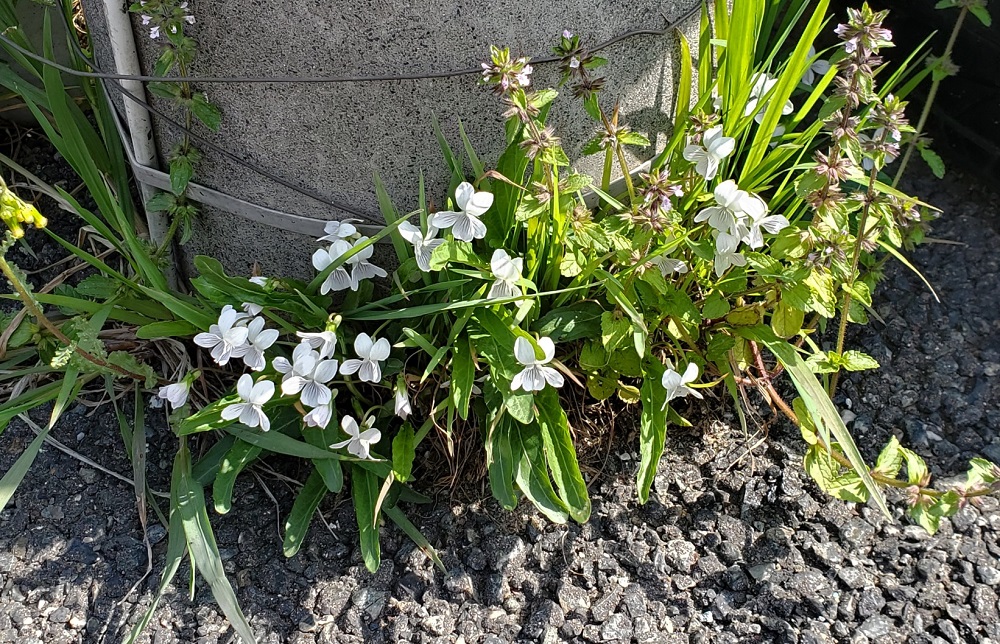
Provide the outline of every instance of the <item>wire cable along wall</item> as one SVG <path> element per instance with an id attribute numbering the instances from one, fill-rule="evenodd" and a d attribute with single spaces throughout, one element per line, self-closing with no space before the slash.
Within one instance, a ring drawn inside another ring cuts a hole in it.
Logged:
<path id="1" fill-rule="evenodd" d="M 121 107 L 109 96 L 109 89 L 154 115 L 173 130 L 192 138 L 205 148 L 280 185 L 321 204 L 368 222 L 360 228 L 369 235 L 381 229 L 381 218 L 289 180 L 219 145 L 168 116 L 165 112 L 124 87 L 124 82 L 173 82 L 247 84 L 285 83 L 306 84 L 367 83 L 409 81 L 456 77 L 481 73 L 481 67 L 470 67 L 454 70 L 392 75 L 227 77 L 205 76 L 179 76 L 165 77 L 137 74 L 106 73 L 80 46 L 74 37 L 70 39 L 77 53 L 93 71 L 73 69 L 23 48 L 0 32 L 0 42 L 30 59 L 52 67 L 71 76 L 99 79 L 113 111 L 130 165 L 139 184 L 169 191 L 170 181 L 168 174 L 138 161 L 134 149 L 124 142 L 129 138 L 120 113 Z M 290 232 L 311 236 L 321 235 L 327 220 L 288 213 L 256 204 L 193 182 L 188 187 L 189 195 L 193 200 L 252 221 Z M 595 53 L 621 42 L 641 36 L 665 36 L 679 24 L 700 13 L 700 4 L 671 20 L 666 20 L 665 28 L 631 30 L 604 41 L 589 50 Z M 532 65 L 559 62 L 559 57 L 549 55 L 530 58 Z M 71 29 L 63 12 L 59 12 L 66 28 Z"/>

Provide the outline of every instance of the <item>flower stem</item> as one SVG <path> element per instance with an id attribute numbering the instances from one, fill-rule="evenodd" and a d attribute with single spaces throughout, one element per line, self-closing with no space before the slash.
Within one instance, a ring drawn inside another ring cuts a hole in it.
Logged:
<path id="1" fill-rule="evenodd" d="M 24 285 L 20 281 L 14 270 L 2 255 L 0 257 L 0 270 L 10 283 L 24 305 L 35 318 L 39 324 L 65 345 L 73 348 L 74 352 L 86 360 L 99 367 L 116 372 L 120 374 L 141 382 L 147 378 L 143 375 L 138 374 L 116 365 L 110 363 L 76 346 L 57 326 L 46 317 Z"/>
<path id="2" fill-rule="evenodd" d="M 932 83 L 914 132 L 908 145 L 892 183 L 892 187 L 896 187 L 902 177 L 918 141 L 924 130 L 925 125 L 943 77 L 932 78 Z M 968 7 L 963 5 L 940 61 L 949 62 L 951 58 L 951 54 L 958 35 L 968 11 Z"/>

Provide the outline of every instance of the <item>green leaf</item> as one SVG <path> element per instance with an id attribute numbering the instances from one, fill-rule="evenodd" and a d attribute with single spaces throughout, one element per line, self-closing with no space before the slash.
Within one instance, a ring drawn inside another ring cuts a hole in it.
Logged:
<path id="1" fill-rule="evenodd" d="M 843 368 L 849 371 L 858 371 L 879 368 L 879 364 L 875 359 L 868 355 L 859 351 L 854 350 L 850 350 L 844 352 L 841 358 L 841 364 Z"/>
<path id="2" fill-rule="evenodd" d="M 431 271 L 438 271 L 442 270 L 452 263 L 457 263 L 485 269 L 485 264 L 474 251 L 470 243 L 457 240 L 447 240 L 433 251 L 430 262 Z"/>
<path id="3" fill-rule="evenodd" d="M 494 496 L 504 509 L 513 510 L 518 504 L 513 485 L 515 459 L 510 438 L 511 432 L 517 430 L 506 413 L 496 417 L 492 422 L 486 437 L 486 459 L 491 490 Z"/>
<path id="4" fill-rule="evenodd" d="M 931 170 L 934 175 L 939 179 L 945 177 L 946 169 L 943 159 L 932 149 L 925 145 L 918 146 L 921 157 Z"/>
<path id="5" fill-rule="evenodd" d="M 518 487 L 527 498 L 550 520 L 558 524 L 564 524 L 568 517 L 567 508 L 554 490 L 547 471 L 543 442 L 538 426 L 533 424 L 513 428 L 510 434 L 512 449 L 516 463 L 514 477 Z"/>
<path id="6" fill-rule="evenodd" d="M 903 455 L 900 444 L 896 437 L 892 436 L 889 441 L 879 454 L 873 473 L 877 473 L 890 478 L 896 478 L 903 463 Z"/>
<path id="7" fill-rule="evenodd" d="M 804 312 L 790 305 L 786 301 L 782 300 L 778 304 L 772 313 L 770 323 L 772 329 L 778 337 L 785 338 L 790 338 L 798 334 L 802 327 L 804 320 Z"/>
<path id="8" fill-rule="evenodd" d="M 227 514 L 231 508 L 233 488 L 237 477 L 242 470 L 256 459 L 263 450 L 259 447 L 237 439 L 220 463 L 213 485 L 213 496 L 214 508 L 218 514 Z"/>
<path id="9" fill-rule="evenodd" d="M 410 477 L 412 470 L 413 461 L 415 456 L 415 447 L 414 442 L 415 434 L 411 423 L 404 423 L 397 433 L 392 442 L 392 453 L 393 471 L 397 480 L 401 482 L 407 481 Z"/>
<path id="10" fill-rule="evenodd" d="M 200 329 L 188 322 L 183 320 L 170 320 L 166 321 L 155 322 L 141 326 L 136 331 L 136 338 L 142 339 L 176 338 L 177 337 L 184 338 L 191 337 L 199 333 Z"/>
<path id="11" fill-rule="evenodd" d="M 380 564 L 380 554 L 379 533 L 376 522 L 375 510 L 379 491 L 377 479 L 373 474 L 356 463 L 351 466 L 351 485 L 353 498 L 359 530 L 359 534 L 362 556 L 368 570 L 374 574 L 378 569 Z"/>
<path id="12" fill-rule="evenodd" d="M 3 511 L 30 468 L 51 428 L 51 424 L 40 432 L 22 453 L 0 480 L 0 512 Z"/>
<path id="13" fill-rule="evenodd" d="M 611 311 L 606 311 L 601 314 L 601 340 L 605 349 L 610 352 L 622 345 L 631 337 L 632 329 L 632 325 L 629 320 L 622 317 L 615 312 Z"/>
<path id="14" fill-rule="evenodd" d="M 620 143 L 627 145 L 636 145 L 645 147 L 650 145 L 650 140 L 644 135 L 640 133 L 632 131 L 628 131 L 621 134 L 619 138 Z"/>
<path id="15" fill-rule="evenodd" d="M 930 475 L 925 461 L 917 454 L 911 450 L 904 448 L 899 448 L 905 462 L 907 469 L 907 475 L 908 481 L 911 485 L 926 486 L 930 480 Z"/>
<path id="16" fill-rule="evenodd" d="M 536 417 L 542 437 L 549 468 L 561 498 L 569 510 L 570 516 L 579 523 L 584 523 L 590 518 L 591 506 L 586 485 L 581 474 L 566 413 L 562 408 L 557 390 L 549 386 L 535 395 L 537 411 Z"/>
<path id="17" fill-rule="evenodd" d="M 723 359 L 727 353 L 735 346 L 736 340 L 731 336 L 721 333 L 714 334 L 706 347 L 706 359 L 713 362 Z"/>
<path id="18" fill-rule="evenodd" d="M 649 363 L 640 391 L 642 407 L 640 422 L 640 463 L 636 481 L 637 491 L 640 503 L 645 504 L 649 498 L 649 494 L 664 448 L 667 428 L 666 405 L 666 390 L 660 385 L 664 369 L 657 359 Z"/>
<path id="19" fill-rule="evenodd" d="M 721 318 L 729 312 L 731 307 L 729 302 L 720 292 L 713 292 L 704 302 L 702 308 L 702 317 L 706 319 L 716 319 Z"/>
<path id="20" fill-rule="evenodd" d="M 855 471 L 859 474 L 864 487 L 887 518 L 892 517 L 884 498 L 871 476 L 868 468 L 850 433 L 829 397 L 826 391 L 806 365 L 793 346 L 786 341 L 777 337 L 769 327 L 741 327 L 735 331 L 749 340 L 753 340 L 767 347 L 785 367 L 811 416 L 818 426 L 819 431 L 827 445 L 831 444 L 830 435 L 835 437 Z"/>
<path id="21" fill-rule="evenodd" d="M 985 6 L 974 4 L 970 4 L 968 7 L 970 13 L 971 13 L 987 28 L 991 27 L 992 23 L 992 18 Z"/>
<path id="22" fill-rule="evenodd" d="M 472 391 L 474 384 L 475 372 L 471 344 L 468 336 L 463 333 L 456 341 L 453 352 L 451 378 L 451 397 L 455 408 L 458 414 L 463 420 L 467 419 Z"/>
<path id="23" fill-rule="evenodd" d="M 181 195 L 186 191 L 187 186 L 193 175 L 194 169 L 190 159 L 186 156 L 178 156 L 170 161 L 169 168 L 171 187 L 172 192 L 176 195 Z"/>
<path id="24" fill-rule="evenodd" d="M 216 601 L 237 634 L 247 643 L 255 643 L 255 637 L 240 607 L 232 587 L 226 576 L 221 557 L 208 517 L 202 486 L 192 479 L 190 456 L 186 441 L 182 439 L 181 446 L 175 459 L 173 483 L 177 488 L 177 510 L 181 518 L 189 553 L 198 571 L 209 584 Z"/>
<path id="25" fill-rule="evenodd" d="M 860 476 L 851 470 L 841 474 L 839 465 L 819 444 L 810 446 L 804 458 L 804 469 L 817 483 L 825 492 L 843 500 L 863 503 L 867 501 L 868 495 Z"/>
<path id="26" fill-rule="evenodd" d="M 218 107 L 211 103 L 204 93 L 198 92 L 193 95 L 191 106 L 194 116 L 204 125 L 213 132 L 217 132 L 221 126 L 222 114 Z"/>
<path id="27" fill-rule="evenodd" d="M 585 338 L 592 338 L 601 333 L 601 323 L 604 310 L 598 303 L 591 301 L 581 301 L 568 306 L 553 309 L 536 321 L 532 326 L 532 330 L 540 335 L 549 337 L 556 343 L 563 343 Z"/>
<path id="28" fill-rule="evenodd" d="M 306 536 L 313 517 L 322 500 L 328 492 L 328 488 L 318 470 L 314 469 L 297 495 L 284 527 L 285 531 L 283 543 L 283 552 L 286 557 L 293 557 L 300 549 Z"/>
<path id="29" fill-rule="evenodd" d="M 445 571 L 444 565 L 437 553 L 426 538 L 406 516 L 398 506 L 383 509 L 383 513 L 396 523 L 414 542 L 437 566 L 441 571 Z"/>

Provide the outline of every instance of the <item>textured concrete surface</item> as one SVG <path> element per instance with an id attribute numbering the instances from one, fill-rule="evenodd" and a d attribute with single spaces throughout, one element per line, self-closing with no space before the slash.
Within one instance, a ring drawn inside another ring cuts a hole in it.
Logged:
<path id="1" fill-rule="evenodd" d="M 583 0 L 533 3 L 406 0 L 379 0 L 363 5 L 295 0 L 260 0 L 249 12 L 242 3 L 191 2 L 198 21 L 192 32 L 200 44 L 200 58 L 192 73 L 208 75 L 340 75 L 408 73 L 468 68 L 487 57 L 489 44 L 508 45 L 517 54 L 546 56 L 563 29 L 569 29 L 593 44 L 634 29 L 659 28 L 696 5 L 695 0 L 660 0 L 587 2 Z M 457 122 L 462 121 L 485 163 L 496 158 L 503 145 L 501 107 L 495 97 L 477 85 L 475 75 L 455 78 L 381 83 L 216 85 L 203 87 L 224 112 L 222 131 L 211 138 L 232 151 L 291 180 L 378 215 L 371 175 L 378 170 L 400 209 L 414 208 L 419 173 L 423 171 L 432 202 L 442 205 L 448 177 L 431 126 L 435 114 L 453 145 L 461 149 Z M 624 120 L 663 146 L 677 73 L 676 36 L 641 36 L 608 48 L 606 100 L 620 99 Z M 256 259 L 265 272 L 310 270 L 307 259 L 314 245 L 292 235 L 248 225 L 226 213 L 207 211 L 187 252 L 215 254 L 232 269 L 246 270 Z M 309 216 L 335 219 L 344 215 L 207 152 L 198 177 L 202 183 L 255 202 Z M 558 98 L 556 125 L 572 156 L 590 136 L 592 127 L 577 102 L 569 95 Z M 535 85 L 550 85 L 558 81 L 555 65 L 539 65 L 534 76 Z M 84 2 L 99 41 L 100 2 Z M 168 150 L 177 134 L 161 126 L 158 131 L 160 150 Z M 137 31 L 147 69 L 154 54 L 143 31 Z M 684 25 L 690 40 L 696 41 L 697 18 Z M 109 60 L 105 43 L 96 46 L 103 60 Z"/>

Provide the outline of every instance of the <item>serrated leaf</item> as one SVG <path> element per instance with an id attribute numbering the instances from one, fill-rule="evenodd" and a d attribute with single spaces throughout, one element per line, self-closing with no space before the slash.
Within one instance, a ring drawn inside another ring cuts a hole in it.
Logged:
<path id="1" fill-rule="evenodd" d="M 702 316 L 706 319 L 716 319 L 721 318 L 727 314 L 731 308 L 729 301 L 718 292 L 713 292 L 704 302 L 702 308 Z"/>
<path id="2" fill-rule="evenodd" d="M 602 312 L 601 319 L 601 340 L 605 349 L 610 352 L 623 344 L 631 337 L 632 327 L 630 321 L 611 311 Z"/>
<path id="3" fill-rule="evenodd" d="M 854 350 L 850 350 L 844 352 L 840 359 L 840 363 L 847 371 L 858 371 L 879 368 L 879 363 L 872 357 L 862 352 Z"/>
<path id="4" fill-rule="evenodd" d="M 933 150 L 925 145 L 918 146 L 921 157 L 931 170 L 934 175 L 939 179 L 943 178 L 946 173 L 946 168 L 943 159 Z"/>
<path id="5" fill-rule="evenodd" d="M 798 334 L 802 327 L 804 320 L 804 312 L 787 303 L 783 300 L 778 303 L 771 315 L 770 325 L 776 335 L 782 338 L 790 338 Z"/>
<path id="6" fill-rule="evenodd" d="M 892 436 L 879 455 L 873 472 L 891 478 L 895 478 L 898 474 L 903 462 L 903 455 L 900 444 L 896 437 Z"/>
<path id="7" fill-rule="evenodd" d="M 968 6 L 969 12 L 973 14 L 985 27 L 989 28 L 992 24 L 992 20 L 991 15 L 988 11 L 985 6 L 973 4 Z"/>
<path id="8" fill-rule="evenodd" d="M 899 448 L 907 468 L 907 477 L 908 481 L 911 485 L 926 486 L 930 480 L 930 475 L 925 461 L 917 454 L 911 450 L 904 448 Z"/>

